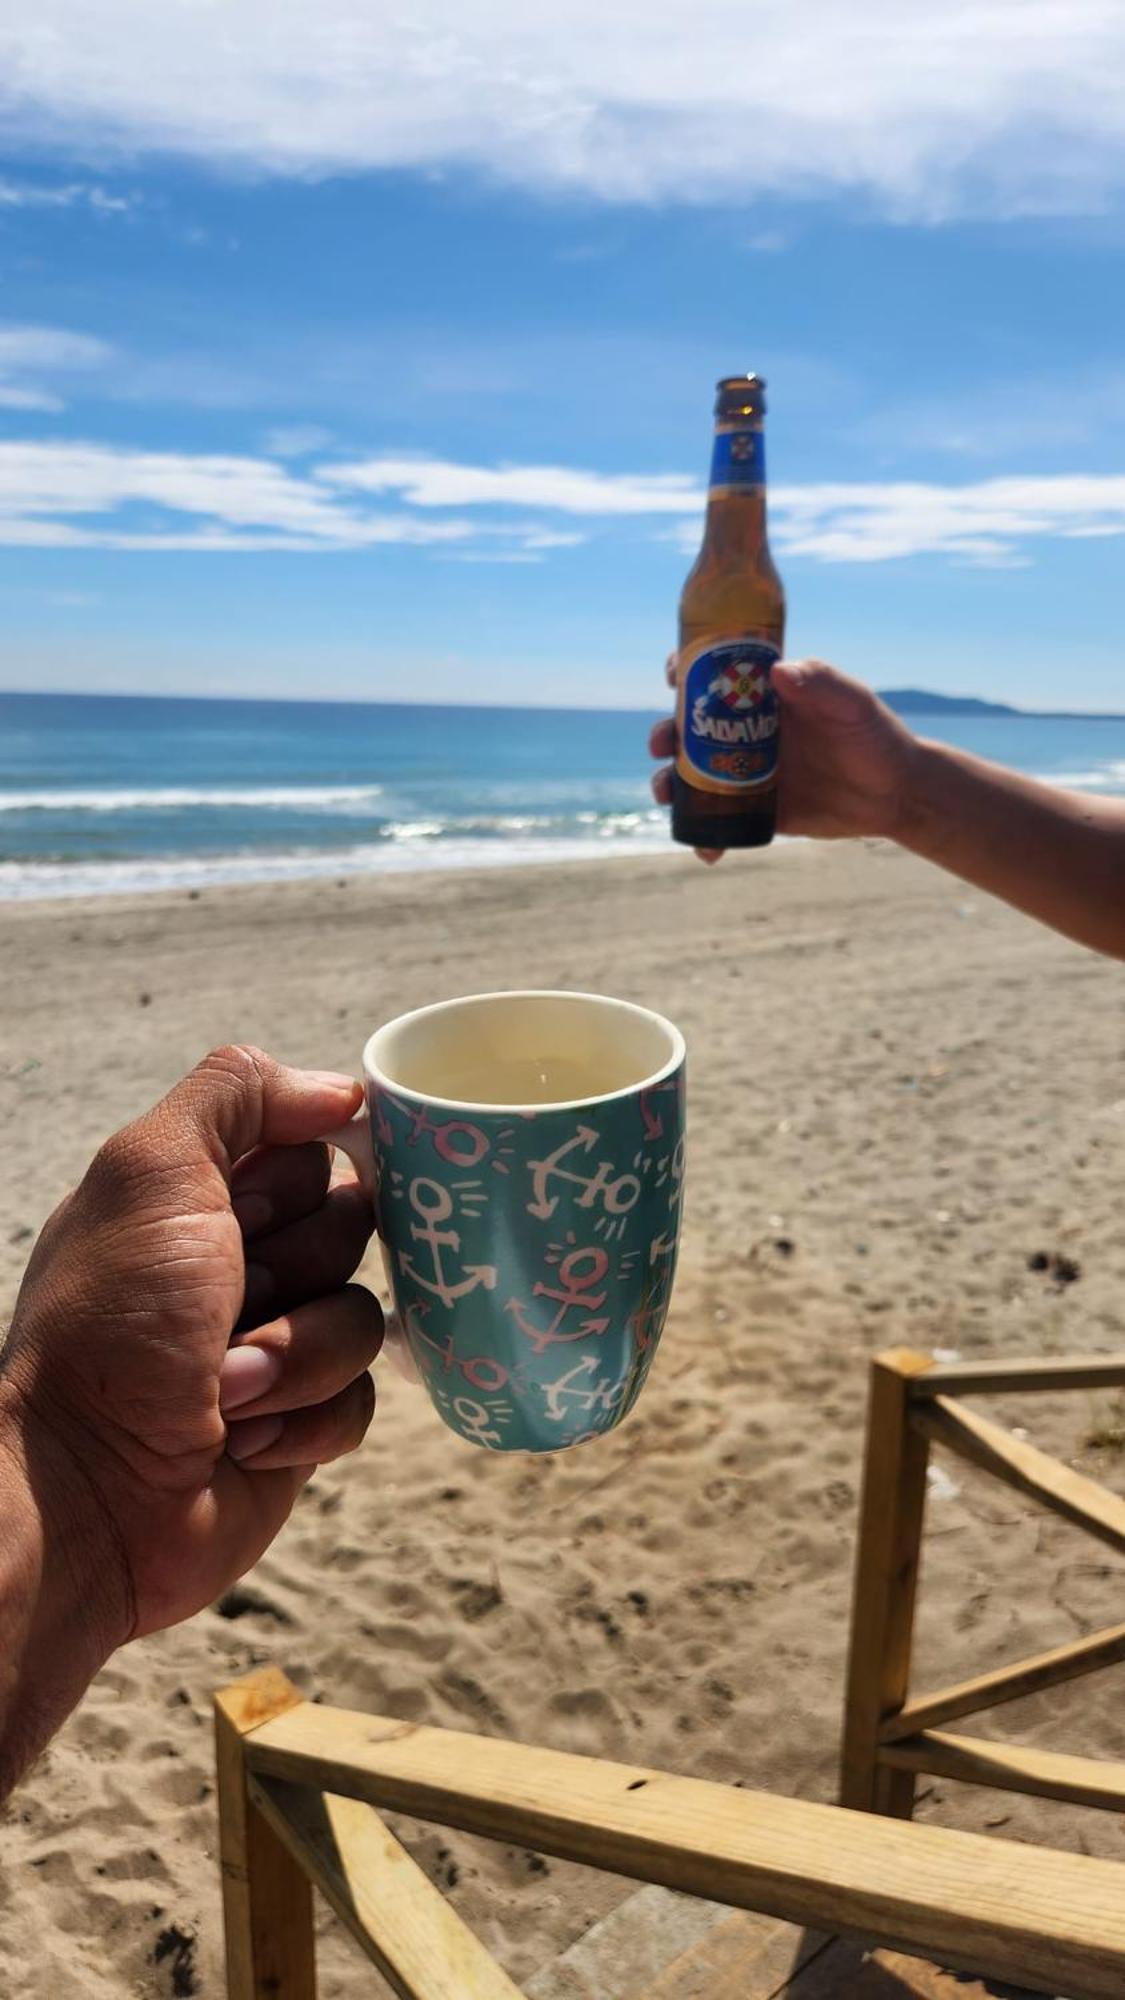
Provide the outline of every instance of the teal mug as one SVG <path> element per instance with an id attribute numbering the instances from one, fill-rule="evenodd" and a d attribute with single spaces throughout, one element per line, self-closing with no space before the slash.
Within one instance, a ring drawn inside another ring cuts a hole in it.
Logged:
<path id="1" fill-rule="evenodd" d="M 467 1441 L 498 1451 L 550 1451 L 582 1442 L 615 1428 L 637 1400 L 663 1329 L 675 1270 L 683 1189 L 685 1048 L 681 1033 L 660 1015 L 630 1003 L 577 992 L 526 991 L 472 996 L 419 1009 L 378 1028 L 363 1051 L 367 1106 L 349 1126 L 326 1136 L 347 1151 L 372 1196 L 407 1369 L 421 1380 L 445 1423 Z"/>

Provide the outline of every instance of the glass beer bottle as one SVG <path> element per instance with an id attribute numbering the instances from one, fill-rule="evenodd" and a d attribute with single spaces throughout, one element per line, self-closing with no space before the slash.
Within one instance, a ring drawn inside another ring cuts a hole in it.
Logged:
<path id="1" fill-rule="evenodd" d="M 784 646 L 785 596 L 767 544 L 763 432 L 765 381 L 754 374 L 720 380 L 717 393 L 714 447 L 703 545 L 681 593 L 677 668 L 677 751 L 673 782 L 672 833 L 675 840 L 695 847 L 728 848 L 762 846 L 772 840 L 776 817 L 779 742 L 777 701 L 769 675 Z"/>

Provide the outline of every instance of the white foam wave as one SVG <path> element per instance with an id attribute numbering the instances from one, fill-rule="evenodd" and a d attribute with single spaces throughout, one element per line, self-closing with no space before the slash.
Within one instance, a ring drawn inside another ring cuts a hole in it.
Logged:
<path id="1" fill-rule="evenodd" d="M 1109 760 L 1090 769 L 1060 772 L 1056 771 L 1035 773 L 1044 781 L 1066 789 L 1097 791 L 1115 793 L 1125 789 L 1125 759 Z"/>
<path id="2" fill-rule="evenodd" d="M 581 812 L 574 814 L 547 814 L 525 813 L 464 815 L 393 820 L 379 827 L 379 838 L 396 842 L 432 841 L 495 836 L 506 840 L 530 833 L 566 838 L 576 826 L 591 829 L 590 838 L 610 838 L 620 834 L 629 834 L 664 823 L 665 815 L 658 809 L 650 807 L 647 811 Z"/>
<path id="3" fill-rule="evenodd" d="M 198 857 L 169 857 L 90 862 L 14 861 L 0 862 L 0 901 L 171 891 L 297 879 L 344 879 L 361 875 L 538 864 L 662 851 L 669 847 L 666 816 L 655 813 L 630 830 L 608 830 L 600 835 L 526 838 L 390 839 L 345 849 Z"/>
<path id="4" fill-rule="evenodd" d="M 381 796 L 383 788 L 376 783 L 340 785 L 304 786 L 159 787 L 50 789 L 0 792 L 0 812 L 86 812 L 104 814 L 138 811 L 226 807 L 328 811 L 370 802 Z"/>

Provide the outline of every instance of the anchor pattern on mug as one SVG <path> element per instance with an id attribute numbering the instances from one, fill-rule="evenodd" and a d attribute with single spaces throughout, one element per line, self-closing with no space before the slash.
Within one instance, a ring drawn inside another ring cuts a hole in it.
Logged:
<path id="1" fill-rule="evenodd" d="M 621 1421 L 640 1393 L 663 1328 L 674 1278 L 684 1180 L 683 1069 L 649 1089 L 569 1110 L 449 1113 L 382 1087 L 369 1089 L 379 1224 L 400 1319 L 416 1367 L 441 1417 L 463 1438 L 493 1450 L 552 1450 L 601 1435 Z"/>

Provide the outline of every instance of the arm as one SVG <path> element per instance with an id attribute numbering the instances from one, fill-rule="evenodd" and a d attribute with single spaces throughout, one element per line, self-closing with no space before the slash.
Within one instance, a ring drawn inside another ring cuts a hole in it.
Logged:
<path id="1" fill-rule="evenodd" d="M 1013 905 L 1078 942 L 1112 956 L 1125 957 L 1125 804 L 1113 799 L 1068 793 L 941 744 L 921 741 L 915 744 L 910 788 L 896 836 L 905 847 Z"/>
<path id="2" fill-rule="evenodd" d="M 130 1606 L 119 1554 L 96 1508 L 92 1513 L 75 1477 L 50 1451 L 0 1379 L 0 1800 L 78 1701 L 117 1644 L 129 1637 Z"/>
<path id="3" fill-rule="evenodd" d="M 782 750 L 778 824 L 781 831 L 827 838 L 869 836 L 889 838 L 1093 949 L 1125 958 L 1125 802 L 1065 792 L 940 743 L 917 739 L 869 688 L 820 662 L 781 663 L 773 672 L 782 712 Z M 674 726 L 669 720 L 653 730 L 650 747 L 657 758 L 675 753 Z M 663 803 L 670 797 L 670 773 L 661 769 L 654 778 L 654 795 Z"/>
<path id="4" fill-rule="evenodd" d="M 375 1403 L 369 1367 L 383 1335 L 380 1308 L 369 1291 L 348 1284 L 373 1227 L 370 1204 L 355 1184 L 329 1187 L 329 1154 L 315 1136 L 347 1119 L 362 1094 L 350 1079 L 288 1070 L 260 1052 L 232 1048 L 209 1057 L 150 1113 L 109 1140 L 42 1232 L 27 1270 L 0 1363 L 0 1798 L 14 1784 L 118 1645 L 186 1618 L 219 1596 L 270 1545 L 316 1465 L 354 1448 L 365 1434 Z"/>

